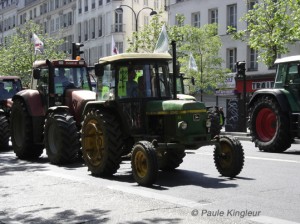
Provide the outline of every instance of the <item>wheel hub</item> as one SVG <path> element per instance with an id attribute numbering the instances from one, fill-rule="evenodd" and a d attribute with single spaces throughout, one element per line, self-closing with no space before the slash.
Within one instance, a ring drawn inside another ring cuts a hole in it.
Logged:
<path id="1" fill-rule="evenodd" d="M 264 109 L 260 110 L 257 116 L 256 123 L 256 131 L 258 136 L 261 141 L 267 142 L 271 140 L 275 135 L 277 127 L 277 124 L 276 115 L 271 109 L 267 108 L 262 108 Z"/>

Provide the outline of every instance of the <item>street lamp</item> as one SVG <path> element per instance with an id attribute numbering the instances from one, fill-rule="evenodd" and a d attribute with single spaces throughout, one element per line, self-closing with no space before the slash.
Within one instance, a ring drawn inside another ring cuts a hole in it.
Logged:
<path id="1" fill-rule="evenodd" d="M 156 15 L 157 13 L 157 12 L 153 10 L 153 9 L 149 7 L 145 7 L 140 10 L 136 13 L 132 7 L 128 5 L 121 5 L 115 9 L 115 12 L 121 14 L 119 13 L 123 13 L 123 8 L 121 7 L 125 6 L 123 7 L 128 7 L 133 12 L 135 19 L 135 30 L 137 33 L 138 29 L 138 20 L 140 12 L 145 9 L 149 9 L 151 10 L 150 15 L 151 16 Z M 139 36 L 136 36 L 136 53 L 138 49 L 137 45 L 138 37 Z"/>
<path id="2" fill-rule="evenodd" d="M 200 97 L 200 101 L 203 102 L 203 56 L 201 51 L 200 53 L 200 76 L 201 74 L 200 79 L 201 84 Z"/>

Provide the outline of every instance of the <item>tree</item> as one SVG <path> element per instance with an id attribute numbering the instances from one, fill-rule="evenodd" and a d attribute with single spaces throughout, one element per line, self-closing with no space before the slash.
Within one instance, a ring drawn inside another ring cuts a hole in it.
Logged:
<path id="1" fill-rule="evenodd" d="M 171 26 L 167 26 L 167 30 L 169 42 L 176 41 L 177 49 L 177 58 L 181 66 L 180 70 L 189 78 L 194 77 L 197 84 L 191 88 L 192 93 L 199 89 L 206 89 L 206 91 L 217 88 L 220 83 L 224 83 L 225 77 L 228 70 L 222 68 L 222 58 L 218 55 L 222 44 L 220 38 L 217 34 L 217 24 L 209 24 L 199 28 L 188 25 L 184 25 L 185 18 L 180 15 L 176 17 L 178 25 Z M 127 39 L 130 45 L 129 52 L 132 52 L 136 49 L 146 52 L 153 52 L 160 33 L 161 29 L 165 22 L 161 20 L 161 15 L 159 14 L 153 16 L 149 25 L 144 26 L 139 32 L 134 32 L 132 39 Z M 194 71 L 188 68 L 190 52 L 193 54 L 199 71 Z M 131 40 L 136 40 L 136 36 L 138 41 L 135 43 Z"/>
<path id="2" fill-rule="evenodd" d="M 288 44 L 294 44 L 299 38 L 299 0 L 261 0 L 260 3 L 256 3 L 253 8 L 246 13 L 241 19 L 243 21 L 247 23 L 247 29 L 236 32 L 236 28 L 230 27 L 228 29 L 228 33 L 231 33 L 233 38 L 239 40 L 246 41 L 251 48 L 257 50 L 260 56 L 260 60 L 269 67 L 273 66 L 274 62 L 278 55 L 288 53 Z"/>
<path id="3" fill-rule="evenodd" d="M 22 81 L 25 86 L 30 83 L 30 75 L 32 66 L 34 61 L 37 60 L 53 58 L 60 59 L 64 59 L 68 56 L 62 51 L 59 51 L 59 47 L 63 42 L 63 40 L 56 39 L 48 36 L 47 34 L 43 35 L 41 31 L 41 26 L 37 24 L 36 25 L 33 21 L 29 21 L 21 27 L 16 28 L 14 34 L 9 37 L 6 37 L 3 44 L 0 47 L 0 53 L 3 57 L 0 58 L 0 74 L 5 76 L 10 75 L 16 75 L 21 77 Z M 34 44 L 32 41 L 32 37 L 33 33 L 37 34 L 39 38 L 43 41 L 44 45 L 44 50 L 43 54 L 35 54 L 34 49 Z"/>

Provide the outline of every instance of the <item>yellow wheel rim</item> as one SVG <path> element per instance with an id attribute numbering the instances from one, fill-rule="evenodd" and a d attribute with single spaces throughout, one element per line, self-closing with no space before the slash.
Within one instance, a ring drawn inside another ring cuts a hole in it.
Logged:
<path id="1" fill-rule="evenodd" d="M 143 177 L 145 177 L 148 171 L 148 168 L 147 159 L 144 153 L 140 151 L 138 151 L 135 156 L 134 161 L 136 169 L 136 172 L 138 176 L 142 178 Z"/>
<path id="2" fill-rule="evenodd" d="M 231 167 L 232 163 L 232 151 L 231 147 L 228 143 L 224 142 L 222 144 L 221 142 L 220 157 L 219 162 L 220 166 L 226 169 L 227 168 Z"/>
<path id="3" fill-rule="evenodd" d="M 93 166 L 98 166 L 102 162 L 104 155 L 104 138 L 103 133 L 100 126 L 96 120 L 91 120 L 85 125 L 84 129 L 84 133 L 82 138 L 82 142 L 83 154 L 87 159 Z"/>

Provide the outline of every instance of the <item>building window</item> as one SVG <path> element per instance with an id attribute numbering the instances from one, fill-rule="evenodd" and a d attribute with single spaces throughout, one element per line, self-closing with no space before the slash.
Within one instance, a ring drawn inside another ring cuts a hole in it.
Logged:
<path id="1" fill-rule="evenodd" d="M 99 37 L 103 36 L 103 20 L 102 16 L 99 16 L 98 19 L 98 37 Z"/>
<path id="2" fill-rule="evenodd" d="M 78 13 L 81 14 L 82 12 L 82 0 L 79 0 L 78 7 Z"/>
<path id="3" fill-rule="evenodd" d="M 81 23 L 78 23 L 78 42 L 81 42 L 82 41 L 81 34 L 82 30 L 81 29 Z"/>
<path id="4" fill-rule="evenodd" d="M 227 8 L 227 26 L 231 26 L 235 28 L 237 28 L 237 5 L 235 4 L 233 5 L 228 5 Z"/>
<path id="5" fill-rule="evenodd" d="M 108 56 L 112 55 L 111 48 L 111 43 L 107 44 L 106 45 L 106 56 Z"/>
<path id="6" fill-rule="evenodd" d="M 254 9 L 254 5 L 259 2 L 256 0 L 248 0 L 247 4 L 248 2 L 248 10 L 250 10 Z"/>
<path id="7" fill-rule="evenodd" d="M 258 58 L 258 54 L 257 50 L 253 49 L 248 46 L 248 66 L 249 64 L 248 69 L 250 71 L 257 71 L 258 69 L 258 61 L 257 63 Z"/>
<path id="8" fill-rule="evenodd" d="M 119 53 L 123 53 L 124 52 L 123 47 L 123 42 L 116 42 L 116 46 L 118 50 Z"/>
<path id="9" fill-rule="evenodd" d="M 210 9 L 209 12 L 209 22 L 210 24 L 217 23 L 218 25 L 218 9 Z"/>
<path id="10" fill-rule="evenodd" d="M 148 0 L 144 0 L 144 6 L 148 6 Z"/>
<path id="11" fill-rule="evenodd" d="M 92 0 L 92 7 L 90 8 L 95 9 L 96 5 L 96 1 L 95 3 L 96 0 Z"/>
<path id="12" fill-rule="evenodd" d="M 110 3 L 110 0 L 107 0 L 106 2 L 107 4 Z"/>
<path id="13" fill-rule="evenodd" d="M 178 21 L 176 17 L 178 16 L 176 14 L 175 19 L 175 25 L 180 27 L 183 26 L 184 26 L 184 22 L 182 22 Z M 182 16 L 184 15 L 182 14 L 178 14 Z"/>
<path id="14" fill-rule="evenodd" d="M 192 26 L 196 27 L 200 27 L 201 23 L 200 25 L 200 12 L 195 12 L 197 13 L 192 13 L 192 17 L 191 22 L 192 20 Z"/>
<path id="15" fill-rule="evenodd" d="M 98 2 L 99 6 L 102 6 L 103 4 L 103 0 L 99 0 Z"/>
<path id="16" fill-rule="evenodd" d="M 121 13 L 115 13 L 115 23 L 114 32 L 122 32 L 123 30 L 123 14 Z"/>
<path id="17" fill-rule="evenodd" d="M 237 58 L 236 55 L 236 48 L 230 48 L 232 49 L 227 49 L 227 68 L 228 68 L 233 72 L 235 72 L 236 66 L 235 66 Z"/>
<path id="18" fill-rule="evenodd" d="M 94 39 L 95 37 L 95 19 L 94 18 L 90 20 L 90 35 L 91 39 Z"/>
<path id="19" fill-rule="evenodd" d="M 88 39 L 88 23 L 86 20 L 84 23 L 84 41 L 87 41 Z"/>
<path id="20" fill-rule="evenodd" d="M 88 0 L 84 0 L 84 11 L 87 12 L 88 10 Z"/>

